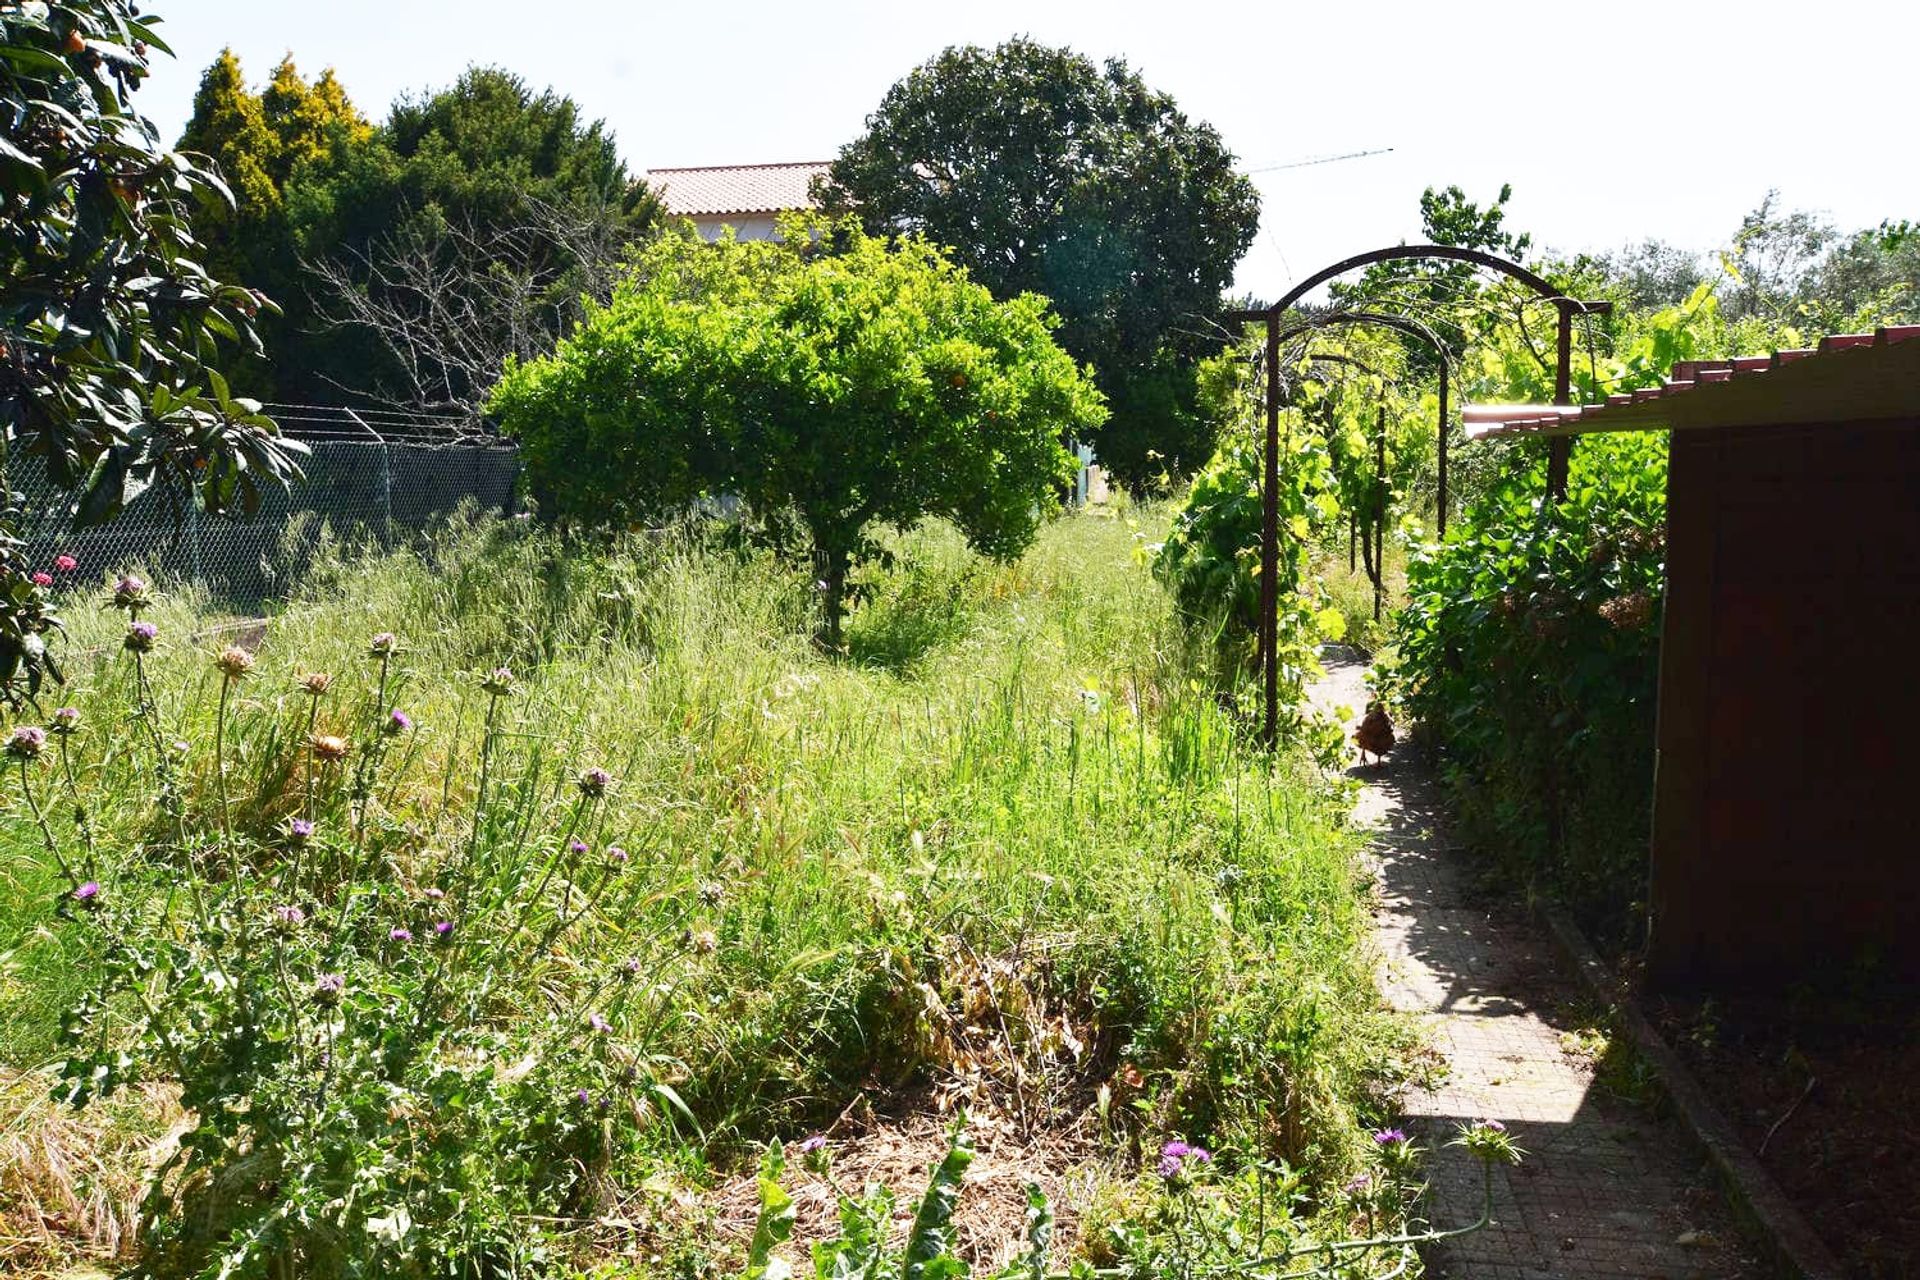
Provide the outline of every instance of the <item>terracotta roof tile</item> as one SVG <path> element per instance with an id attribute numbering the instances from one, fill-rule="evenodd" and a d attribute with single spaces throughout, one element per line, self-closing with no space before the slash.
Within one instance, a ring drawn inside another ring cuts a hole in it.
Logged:
<path id="1" fill-rule="evenodd" d="M 680 217 L 763 214 L 813 208 L 809 190 L 813 178 L 827 171 L 829 161 L 654 169 L 647 174 L 649 182 L 660 192 L 670 214 Z"/>
<path id="2" fill-rule="evenodd" d="M 1597 431 L 1695 427 L 1920 415 L 1920 324 L 1881 328 L 1872 333 L 1828 335 L 1813 349 L 1780 350 L 1771 355 L 1676 363 L 1663 385 L 1607 396 L 1604 402 L 1580 406 L 1528 405 L 1470 405 L 1461 410 L 1469 438 L 1534 434 L 1575 434 Z"/>

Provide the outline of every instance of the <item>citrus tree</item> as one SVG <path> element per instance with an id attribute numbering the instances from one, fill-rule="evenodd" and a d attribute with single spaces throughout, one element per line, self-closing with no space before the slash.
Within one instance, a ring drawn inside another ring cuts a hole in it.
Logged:
<path id="1" fill-rule="evenodd" d="M 1098 427 L 1105 411 L 1091 380 L 1053 340 L 1047 302 L 1031 293 L 998 302 L 942 250 L 921 240 L 872 238 L 848 224 L 827 228 L 792 222 L 781 241 L 700 243 L 690 235 L 665 237 L 642 251 L 629 278 L 546 358 L 511 365 L 491 396 L 490 409 L 523 446 L 529 485 L 546 514 L 580 523 L 626 522 L 673 510 L 704 494 L 733 494 L 762 515 L 791 514 L 807 532 L 823 601 L 824 640 L 838 648 L 850 569 L 871 550 L 870 529 L 938 516 L 953 521 L 977 550 L 1004 558 L 1025 549 L 1072 467 L 1062 440 Z"/>
<path id="2" fill-rule="evenodd" d="M 106 520 L 144 490 L 159 485 L 209 511 L 256 504 L 263 490 L 296 475 L 295 444 L 280 439 L 254 403 L 232 399 L 216 367 L 227 351 L 257 347 L 250 323 L 265 299 L 207 274 L 189 220 L 199 195 L 225 192 L 215 175 L 161 146 L 154 127 L 133 109 L 130 97 L 148 73 L 148 52 L 166 49 L 132 0 L 77 0 L 67 3 L 0 3 L 0 480 L 14 454 L 42 458 L 54 483 L 76 494 L 76 515 L 83 521 Z M 20 500 L 1 482 L 7 498 L 0 516 L 0 691 L 10 702 L 34 693 L 54 667 L 45 639 L 59 625 L 49 597 L 19 553 Z"/>

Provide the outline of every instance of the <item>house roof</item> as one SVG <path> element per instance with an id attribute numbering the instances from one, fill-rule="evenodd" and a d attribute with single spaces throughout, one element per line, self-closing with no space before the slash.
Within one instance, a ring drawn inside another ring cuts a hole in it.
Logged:
<path id="1" fill-rule="evenodd" d="M 681 217 L 764 214 L 813 208 L 809 189 L 813 178 L 828 171 L 829 161 L 651 169 L 647 178 L 660 193 L 669 213 Z"/>
<path id="2" fill-rule="evenodd" d="M 1608 397 L 1603 403 L 1580 406 L 1528 405 L 1479 405 L 1462 408 L 1469 439 L 1516 435 L 1552 436 L 1665 428 L 1679 430 L 1732 425 L 1780 425 L 1828 421 L 1920 417 L 1920 324 L 1824 337 L 1816 348 L 1777 351 L 1773 355 L 1676 363 L 1663 385 Z"/>

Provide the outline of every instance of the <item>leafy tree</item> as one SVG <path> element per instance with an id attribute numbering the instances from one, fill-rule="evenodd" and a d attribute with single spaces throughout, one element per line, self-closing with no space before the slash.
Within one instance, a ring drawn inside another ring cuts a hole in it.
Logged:
<path id="1" fill-rule="evenodd" d="M 55 483 L 73 490 L 80 520 L 104 521 L 134 496 L 155 485 L 211 511 L 256 504 L 264 486 L 297 474 L 291 443 L 282 441 L 254 403 L 233 400 L 216 369 L 225 341 L 243 349 L 254 343 L 250 319 L 262 306 L 258 295 L 208 275 L 191 231 L 190 214 L 199 195 L 222 190 L 213 175 L 161 146 L 153 126 L 132 108 L 132 94 L 148 72 L 148 50 L 166 48 L 130 0 L 76 0 L 63 4 L 0 5 L 0 357 L 0 479 L 16 451 L 43 459 Z M 19 497 L 10 495 L 0 516 L 0 690 L 10 701 L 34 694 L 54 668 L 44 638 L 59 625 L 49 600 L 19 556 Z"/>
<path id="2" fill-rule="evenodd" d="M 277 365 L 298 365 L 302 330 L 311 326 L 311 307 L 294 226 L 287 210 L 286 189 L 299 168 L 334 161 L 347 149 L 365 145 L 372 132 L 329 69 L 310 85 L 301 78 L 290 56 L 282 60 L 264 91 L 249 90 L 238 58 L 228 48 L 204 72 L 191 117 L 178 143 L 183 150 L 204 156 L 225 179 L 234 199 L 230 202 L 209 195 L 200 199 L 195 218 L 211 270 L 264 290 L 282 302 L 284 312 L 266 317 L 261 326 L 263 343 L 280 358 L 273 364 L 259 359 L 243 362 L 231 371 L 237 383 L 262 395 L 275 389 Z"/>
<path id="3" fill-rule="evenodd" d="M 494 68 L 472 68 L 447 90 L 397 103 L 368 143 L 295 171 L 288 195 L 315 330 L 286 376 L 287 394 L 333 399 L 374 395 L 439 410 L 476 408 L 508 356 L 545 348 L 577 320 L 583 292 L 605 297 L 614 264 L 627 247 L 659 226 L 663 211 L 653 190 L 630 177 L 602 123 L 585 121 L 573 100 L 550 90 L 538 94 L 516 76 Z"/>
<path id="4" fill-rule="evenodd" d="M 1484 335 L 1505 317 L 1500 307 L 1486 305 L 1492 296 L 1477 280 L 1477 267 L 1464 262 L 1403 259 L 1371 264 L 1357 283 L 1333 287 L 1334 298 L 1355 307 L 1387 305 L 1389 309 L 1420 318 L 1435 334 L 1456 361 L 1476 335 Z M 1470 200 L 1460 186 L 1424 190 L 1419 201 L 1423 242 L 1478 250 L 1523 263 L 1531 247 L 1531 235 L 1506 228 L 1506 206 L 1512 197 L 1511 184 L 1503 184 L 1495 200 L 1483 207 Z M 1437 372 L 1438 357 L 1426 344 L 1407 342 L 1407 358 L 1414 371 L 1429 376 Z"/>
<path id="5" fill-rule="evenodd" d="M 843 148 L 820 189 L 826 208 L 857 215 L 871 235 L 905 230 L 950 247 L 955 261 L 1002 298 L 1030 291 L 1048 296 L 1061 317 L 1060 342 L 1077 358 L 1091 362 L 1116 411 L 1097 443 L 1105 466 L 1135 488 L 1162 472 L 1188 473 L 1212 451 L 1212 430 L 1194 415 L 1192 363 L 1218 342 L 1199 335 L 1258 228 L 1258 195 L 1211 126 L 1191 120 L 1120 60 L 1100 66 L 1080 54 L 1018 38 L 992 49 L 951 47 L 890 88 L 860 138 Z"/>
<path id="6" fill-rule="evenodd" d="M 511 365 L 490 399 L 490 409 L 522 443 L 531 487 L 548 515 L 585 523 L 622 522 L 682 506 L 703 492 L 734 494 L 762 514 L 790 513 L 807 532 L 823 597 L 825 642 L 838 648 L 850 569 L 871 550 L 868 532 L 875 523 L 903 526 L 934 515 L 952 519 L 975 548 L 993 556 L 1014 556 L 1030 542 L 1056 487 L 1072 474 L 1061 437 L 1097 428 L 1103 413 L 1098 393 L 1051 336 L 1045 300 L 1028 293 L 998 303 L 941 249 L 919 239 L 883 240 L 846 225 L 833 233 L 841 252 L 816 250 L 805 223 L 793 222 L 783 243 L 665 237 L 642 252 L 633 274 L 546 359 Z"/>

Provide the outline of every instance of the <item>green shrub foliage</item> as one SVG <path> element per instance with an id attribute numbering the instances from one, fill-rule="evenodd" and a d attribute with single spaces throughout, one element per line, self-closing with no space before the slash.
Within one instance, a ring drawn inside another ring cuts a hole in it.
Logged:
<path id="1" fill-rule="evenodd" d="M 606 524 L 657 518 L 705 493 L 734 495 L 765 516 L 792 514 L 809 536 L 824 606 L 826 640 L 838 647 L 850 569 L 870 548 L 869 528 L 945 516 L 981 551 L 1004 559 L 1026 548 L 1072 467 L 1061 441 L 1097 427 L 1105 412 L 1091 381 L 1052 340 L 1045 300 L 1030 294 L 998 302 L 940 250 L 919 240 L 886 241 L 844 226 L 833 230 L 836 252 L 822 252 L 797 220 L 783 242 L 700 242 L 689 234 L 660 240 L 642 253 L 628 281 L 547 359 L 511 365 L 491 398 L 491 409 L 524 446 L 530 488 L 546 513 L 571 522 Z"/>
<path id="2" fill-rule="evenodd" d="M 1408 565 L 1408 605 L 1398 614 L 1399 652 L 1385 672 L 1385 689 L 1431 733 L 1455 801 L 1454 813 L 1471 842 L 1496 853 L 1523 876 L 1561 895 L 1616 940 L 1627 940 L 1638 927 L 1645 882 L 1664 549 L 1665 435 L 1590 436 L 1575 454 L 1567 500 L 1557 505 L 1541 502 L 1542 477 L 1537 458 L 1482 494 L 1444 544 L 1416 549 Z"/>

